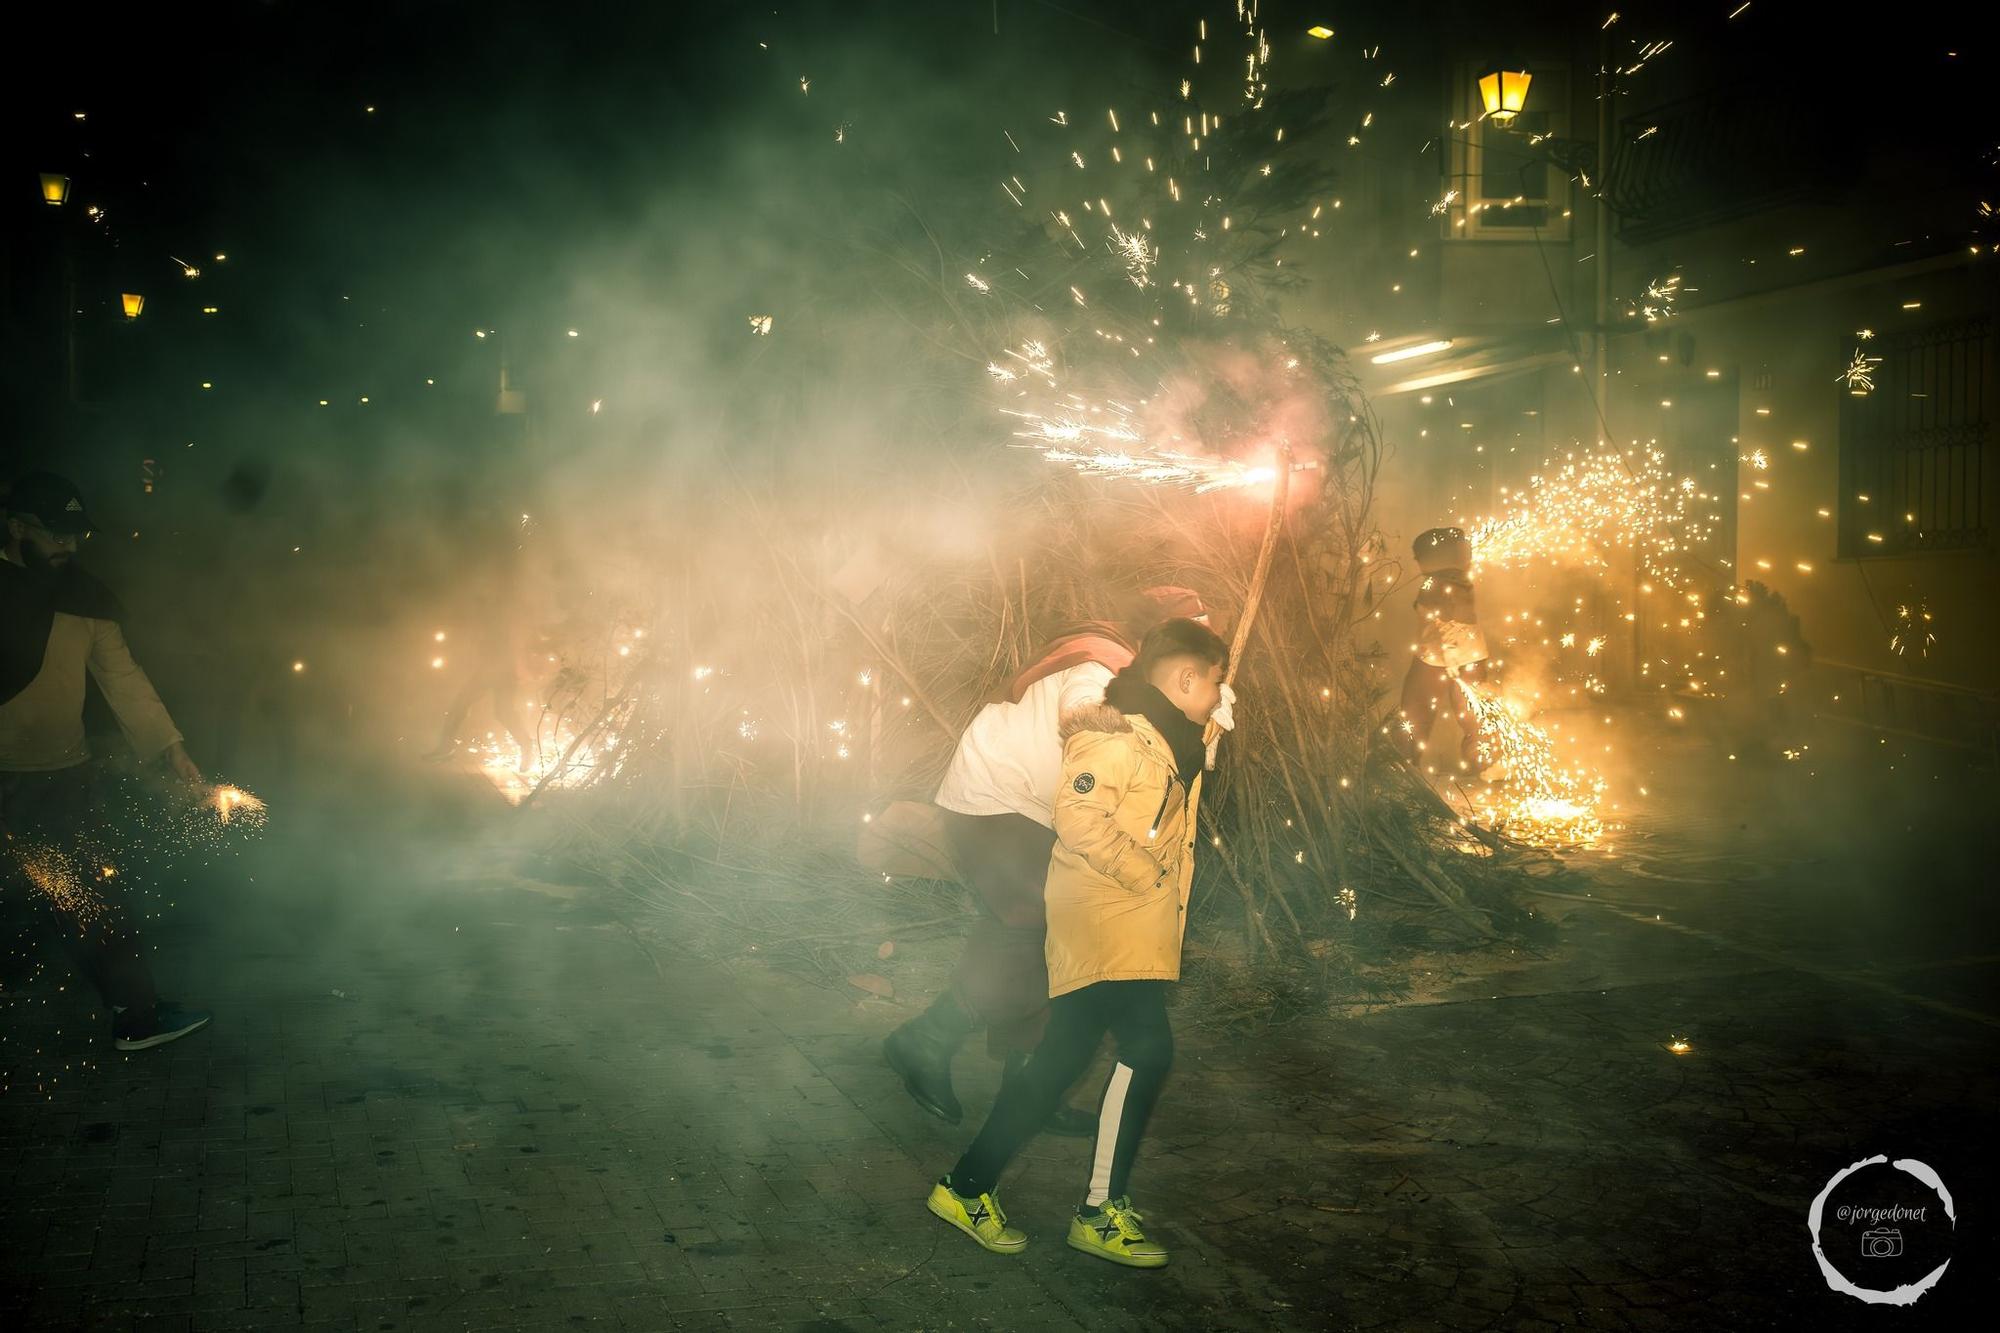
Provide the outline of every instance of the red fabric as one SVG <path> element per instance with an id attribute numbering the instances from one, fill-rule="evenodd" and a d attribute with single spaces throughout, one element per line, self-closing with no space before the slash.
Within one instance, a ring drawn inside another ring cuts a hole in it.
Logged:
<path id="1" fill-rule="evenodd" d="M 1009 686 L 1007 696 L 1011 702 L 1020 703 L 1029 687 L 1053 674 L 1087 662 L 1099 662 L 1115 673 L 1131 663 L 1136 653 L 1119 628 L 1105 622 L 1087 622 L 1069 628 L 1044 645 L 1036 661 L 1018 675 Z"/>
<path id="2" fill-rule="evenodd" d="M 1146 633 L 1170 618 L 1205 619 L 1207 612 L 1197 592 L 1171 584 L 1146 588 L 1133 601 L 1128 622 L 1088 621 L 1064 627 L 1039 651 L 1036 661 L 1011 681 L 1006 697 L 1018 704 L 1029 687 L 1050 675 L 1087 662 L 1097 662 L 1109 668 L 1114 674 L 1130 664 L 1136 655 L 1136 643 Z"/>
<path id="3" fill-rule="evenodd" d="M 1150 606 L 1160 622 L 1175 618 L 1204 619 L 1208 613 L 1199 595 L 1191 589 L 1174 585 L 1160 585 L 1144 589 L 1140 595 L 1143 601 Z"/>

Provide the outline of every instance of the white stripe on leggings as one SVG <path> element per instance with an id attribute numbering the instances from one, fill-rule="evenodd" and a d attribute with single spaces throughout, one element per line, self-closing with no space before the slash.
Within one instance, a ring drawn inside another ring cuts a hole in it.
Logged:
<path id="1" fill-rule="evenodd" d="M 1101 1104 L 1092 1173 L 1085 1202 L 1087 1207 L 1098 1208 L 1107 1201 L 1123 1111 L 1133 1074 L 1132 1068 L 1120 1062 L 1115 1064 Z"/>

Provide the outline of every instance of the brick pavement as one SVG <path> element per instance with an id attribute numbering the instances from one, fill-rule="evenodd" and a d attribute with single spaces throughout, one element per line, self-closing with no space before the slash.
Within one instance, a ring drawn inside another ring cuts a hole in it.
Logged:
<path id="1" fill-rule="evenodd" d="M 1124 1273 L 1071 1253 L 1060 1239 L 1087 1145 L 1041 1140 L 1004 1186 L 1011 1210 L 1037 1243 L 1017 1260 L 986 1256 L 922 1212 L 922 1194 L 968 1134 L 922 1118 L 880 1063 L 876 1043 L 906 1010 L 744 964 L 722 967 L 651 955 L 599 906 L 451 881 L 440 863 L 384 878 L 383 849 L 346 835 L 309 850 L 267 845 L 253 883 L 219 884 L 163 932 L 162 971 L 175 990 L 214 1005 L 217 1025 L 194 1039 L 66 1077 L 52 1097 L 0 1097 L 0 1327 L 31 1329 L 774 1329 L 1121 1328 L 1594 1329 L 1876 1327 L 1883 1314 L 1827 1292 L 1805 1248 L 1804 1208 L 1832 1170 L 1877 1149 L 1933 1160 L 1964 1202 L 1964 1249 L 1934 1300 L 1902 1320 L 1942 1328 L 1989 1281 L 1994 1164 L 1981 1143 L 1995 1093 L 1990 1026 L 1572 903 L 1560 959 L 1462 978 L 1438 999 L 1233 1040 L 1189 1031 L 1136 1183 L 1176 1256 L 1164 1273 Z M 52 1002 L 16 1040 L 75 1044 L 85 1003 L 72 990 Z M 985 1106 L 997 1071 L 970 1049 L 959 1063 L 968 1106 Z M 1693 1034 L 1692 1055 L 1665 1051 L 1670 1033 Z"/>

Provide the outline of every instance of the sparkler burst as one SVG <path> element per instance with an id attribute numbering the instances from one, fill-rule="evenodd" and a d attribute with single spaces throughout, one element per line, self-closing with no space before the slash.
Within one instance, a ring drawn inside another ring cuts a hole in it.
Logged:
<path id="1" fill-rule="evenodd" d="M 1135 287 L 1145 288 L 1151 284 L 1151 268 L 1158 258 L 1158 250 L 1140 233 L 1124 231 L 1114 224 L 1110 229 L 1109 245 L 1124 265 L 1128 277 Z"/>
<path id="2" fill-rule="evenodd" d="M 1682 275 L 1676 273 L 1650 281 L 1637 304 L 1638 313 L 1649 323 L 1659 322 L 1672 314 L 1678 297 L 1682 290 Z"/>
<path id="3" fill-rule="evenodd" d="M 228 825 L 233 821 L 253 827 L 261 826 L 267 810 L 266 804 L 259 798 L 240 788 L 230 785 L 221 785 L 215 788 L 209 799 L 221 824 Z"/>
<path id="4" fill-rule="evenodd" d="M 1844 383 L 1852 396 L 1865 397 L 1875 389 L 1874 368 L 1882 362 L 1883 357 L 1866 355 L 1862 348 L 1858 346 L 1853 350 L 1848 367 L 1836 379 L 1836 383 Z"/>
<path id="5" fill-rule="evenodd" d="M 1891 651 L 1901 658 L 1913 654 L 1920 658 L 1926 658 L 1937 640 L 1932 628 L 1933 616 L 1926 601 L 1920 600 L 1914 603 L 1903 603 L 1896 606 L 1890 643 Z"/>

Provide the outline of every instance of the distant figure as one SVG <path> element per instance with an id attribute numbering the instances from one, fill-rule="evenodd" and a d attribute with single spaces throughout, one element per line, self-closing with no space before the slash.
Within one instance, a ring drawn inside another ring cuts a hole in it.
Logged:
<path id="1" fill-rule="evenodd" d="M 107 588 L 75 565 L 77 549 L 91 527 L 77 487 L 52 473 L 38 471 L 17 481 L 4 502 L 7 540 L 0 561 L 0 836 L 5 836 L 4 888 L 10 896 L 24 889 L 53 915 L 85 975 L 111 1009 L 116 1049 L 137 1050 L 172 1042 L 208 1024 L 210 1014 L 159 999 L 138 935 L 138 918 L 102 848 L 107 843 L 83 718 L 87 674 L 96 681 L 139 760 L 162 762 L 171 774 L 190 785 L 204 782 L 168 712 L 127 647 L 120 626 L 121 608 Z"/>
<path id="2" fill-rule="evenodd" d="M 1794 706 L 1794 682 L 1804 684 L 1812 664 L 1812 649 L 1783 596 L 1760 581 L 1750 580 L 1739 590 L 1721 592 L 1710 600 L 1710 622 L 1724 629 L 1722 656 L 1728 673 L 1720 682 L 1722 738 L 1728 749 L 1773 758 L 1800 743 L 1806 710 Z"/>
<path id="3" fill-rule="evenodd" d="M 1171 617 L 1207 620 L 1199 595 L 1183 587 L 1147 588 L 1119 622 L 1093 621 L 1065 627 L 1037 652 L 1035 661 L 1013 680 L 1005 698 L 987 704 L 965 730 L 934 801 L 944 812 L 946 837 L 963 881 L 972 890 L 982 915 L 969 934 L 950 987 L 921 1015 L 900 1026 L 885 1042 L 885 1056 L 921 1109 L 951 1124 L 964 1114 L 951 1083 L 952 1056 L 971 1032 L 986 1028 L 990 1053 L 1003 1059 L 1003 1084 L 1015 1079 L 1040 1037 L 1048 1012 L 1043 888 L 1054 843 L 1053 808 L 1062 769 L 1062 721 L 1078 710 L 1100 704 L 1115 672 L 1131 663 L 1138 643 L 1149 630 Z M 1073 1107 L 1055 1107 L 1046 1128 L 1055 1133 L 1085 1137 L 1095 1132 L 1095 1116 Z"/>
<path id="4" fill-rule="evenodd" d="M 1483 681 L 1488 651 L 1483 631 L 1479 627 L 1472 581 L 1468 572 L 1472 559 L 1470 542 L 1458 527 L 1440 527 L 1420 533 L 1412 548 L 1422 573 L 1415 605 L 1420 620 L 1417 647 L 1402 689 L 1397 744 L 1413 760 L 1426 745 L 1441 713 L 1451 713 L 1461 729 L 1460 756 L 1468 766 L 1478 767 L 1477 723 L 1471 706 L 1457 682 Z"/>

